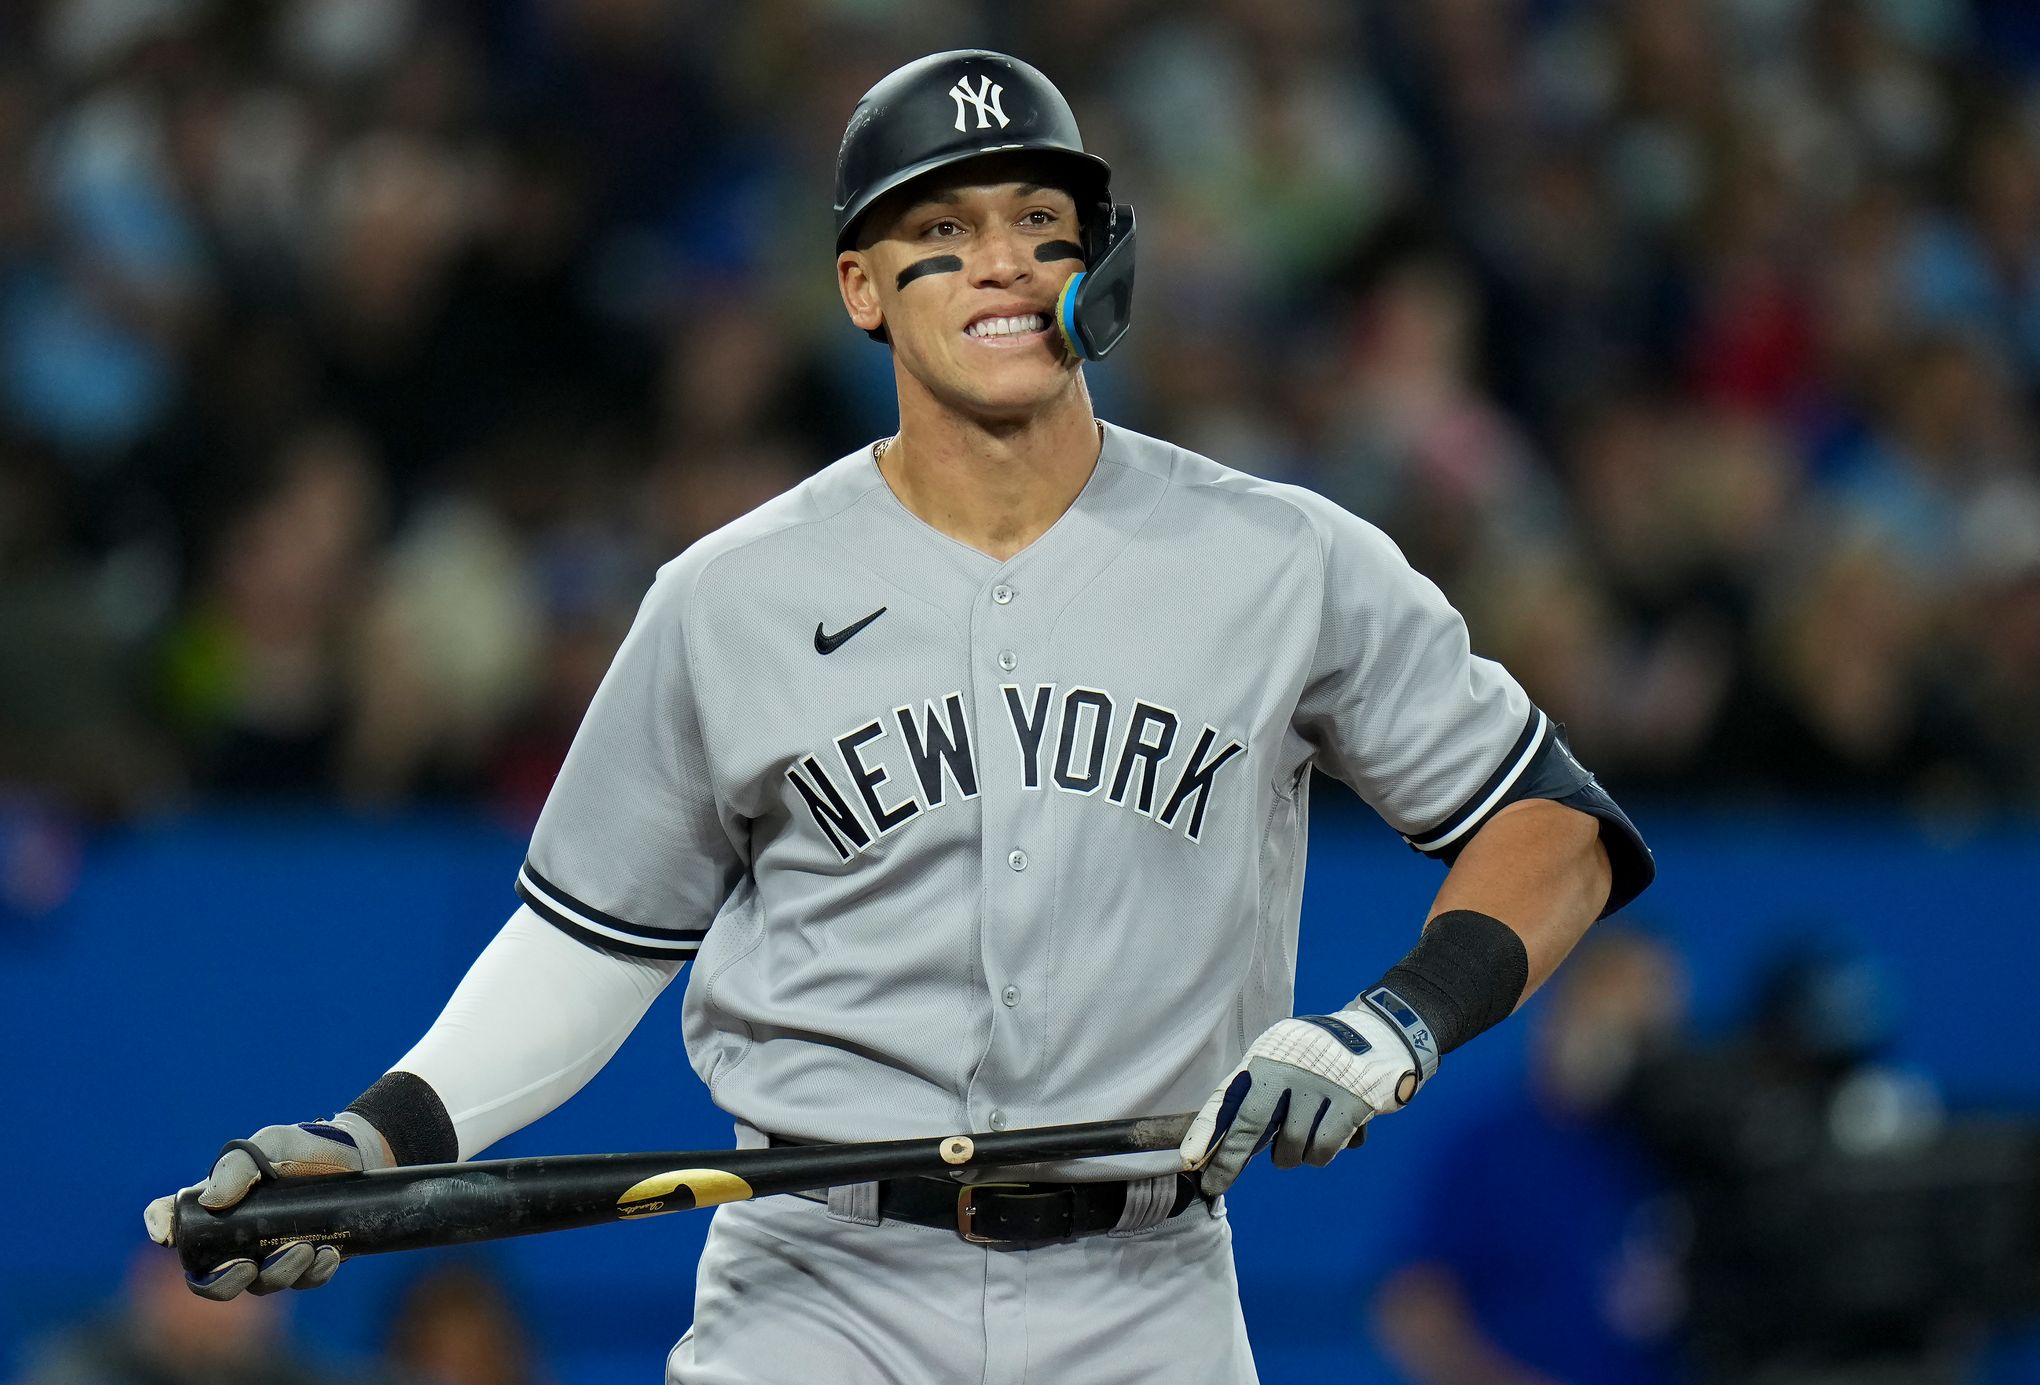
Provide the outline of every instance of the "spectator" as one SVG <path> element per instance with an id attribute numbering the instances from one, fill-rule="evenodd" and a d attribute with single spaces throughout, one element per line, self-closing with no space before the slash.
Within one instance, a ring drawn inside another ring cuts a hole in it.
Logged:
<path id="1" fill-rule="evenodd" d="M 390 1325 L 385 1358 L 402 1379 L 415 1385 L 544 1385 L 545 1379 L 520 1315 L 500 1280 L 476 1263 L 452 1263 L 428 1271 L 404 1291 Z"/>
<path id="2" fill-rule="evenodd" d="M 1655 1174 L 1611 1114 L 1639 1060 L 1681 1024 L 1684 998 L 1678 964 L 1663 947 L 1639 935 L 1596 930 L 1555 980 L 1534 1019 L 1532 1071 L 1525 1091 L 1462 1133 L 1451 1153 L 1434 1166 L 1410 1259 L 1386 1279 L 1375 1296 L 1372 1321 L 1381 1346 L 1409 1379 L 1423 1385 L 1642 1385 L 1675 1379 L 1674 1334 L 1681 1307 L 1670 1221 Z"/>
<path id="3" fill-rule="evenodd" d="M 245 1296 L 223 1305 L 190 1294 L 176 1258 L 149 1244 L 137 1252 L 130 1263 L 125 1299 L 108 1318 L 59 1333 L 44 1346 L 16 1385 L 340 1385 L 345 1378 L 309 1362 L 290 1345 L 285 1334 L 286 1298 Z"/>
<path id="4" fill-rule="evenodd" d="M 339 782 L 339 746 L 348 715 L 342 697 L 347 646 L 356 635 L 357 593 L 381 501 L 376 463 L 360 438 L 340 426 L 308 429 L 292 440 L 268 481 L 224 532 L 205 587 L 174 628 L 165 654 L 166 696 L 191 743 L 198 749 L 201 784 L 221 794 L 332 792 Z"/>

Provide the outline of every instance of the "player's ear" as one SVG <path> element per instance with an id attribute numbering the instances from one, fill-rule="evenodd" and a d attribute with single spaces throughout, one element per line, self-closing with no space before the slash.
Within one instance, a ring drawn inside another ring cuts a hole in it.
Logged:
<path id="1" fill-rule="evenodd" d="M 839 290 L 847 312 L 854 324 L 868 333 L 877 332 L 883 325 L 883 316 L 874 273 L 868 261 L 867 252 L 852 250 L 840 253 L 837 263 Z"/>

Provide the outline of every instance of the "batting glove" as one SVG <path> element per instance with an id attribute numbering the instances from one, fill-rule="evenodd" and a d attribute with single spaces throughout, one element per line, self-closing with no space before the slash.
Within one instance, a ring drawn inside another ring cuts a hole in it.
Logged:
<path id="1" fill-rule="evenodd" d="M 1378 986 L 1335 1014 L 1284 1018 L 1263 1033 L 1195 1117 L 1180 1147 L 1187 1168 L 1201 1168 L 1200 1186 L 1205 1196 L 1216 1196 L 1230 1186 L 1250 1159 L 1272 1143 L 1275 1166 L 1326 1165 L 1341 1150 L 1364 1141 L 1366 1123 L 1375 1115 L 1401 1109 L 1437 1068 L 1437 1051 L 1429 1026 L 1392 992 Z"/>
<path id="2" fill-rule="evenodd" d="M 394 1163 L 385 1140 L 367 1120 L 349 1110 L 328 1121 L 264 1127 L 246 1141 L 260 1151 L 267 1168 L 245 1149 L 230 1145 L 216 1161 L 204 1183 L 197 1185 L 199 1205 L 217 1213 L 238 1204 L 267 1173 L 286 1178 L 361 1171 L 389 1167 Z M 186 1275 L 191 1292 L 209 1299 L 226 1301 L 245 1291 L 260 1295 L 287 1288 L 306 1289 L 324 1285 L 333 1275 L 342 1257 L 335 1246 L 300 1243 L 288 1245 L 260 1262 L 244 1258 L 227 1261 L 198 1276 Z M 170 1246 L 176 1193 L 150 1202 L 143 1216 L 149 1236 L 159 1244 Z"/>

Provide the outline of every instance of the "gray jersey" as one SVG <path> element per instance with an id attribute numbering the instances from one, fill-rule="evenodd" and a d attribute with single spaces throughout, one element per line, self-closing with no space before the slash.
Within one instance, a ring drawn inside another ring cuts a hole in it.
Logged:
<path id="1" fill-rule="evenodd" d="M 1258 1033 L 1290 1011 L 1311 767 L 1344 780 L 1419 849 L 1444 853 L 1492 811 L 1550 734 L 1545 720 L 1503 668 L 1471 654 L 1462 619 L 1379 531 L 1312 492 L 1247 476 L 1163 442 L 1108 425 L 1097 469 L 1069 511 L 1028 550 L 1003 563 L 946 537 L 906 511 L 861 449 L 664 566 L 588 712 L 537 826 L 518 889 L 537 912 L 596 946 L 694 958 L 684 1013 L 690 1059 L 722 1108 L 758 1128 L 795 1138 L 843 1142 L 1195 1109 Z M 1174 1151 L 1114 1168 L 1116 1176 L 1176 1167 Z M 1411 940 L 1411 921 L 1392 921 L 1384 959 Z M 1381 926 L 1355 901 L 1352 926 Z"/>

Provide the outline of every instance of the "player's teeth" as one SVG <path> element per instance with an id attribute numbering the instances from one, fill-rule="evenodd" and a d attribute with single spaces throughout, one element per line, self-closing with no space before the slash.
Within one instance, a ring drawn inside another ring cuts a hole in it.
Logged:
<path id="1" fill-rule="evenodd" d="M 967 330 L 970 335 L 980 337 L 1018 334 L 1043 330 L 1046 323 L 1040 314 L 988 319 L 972 324 Z"/>

